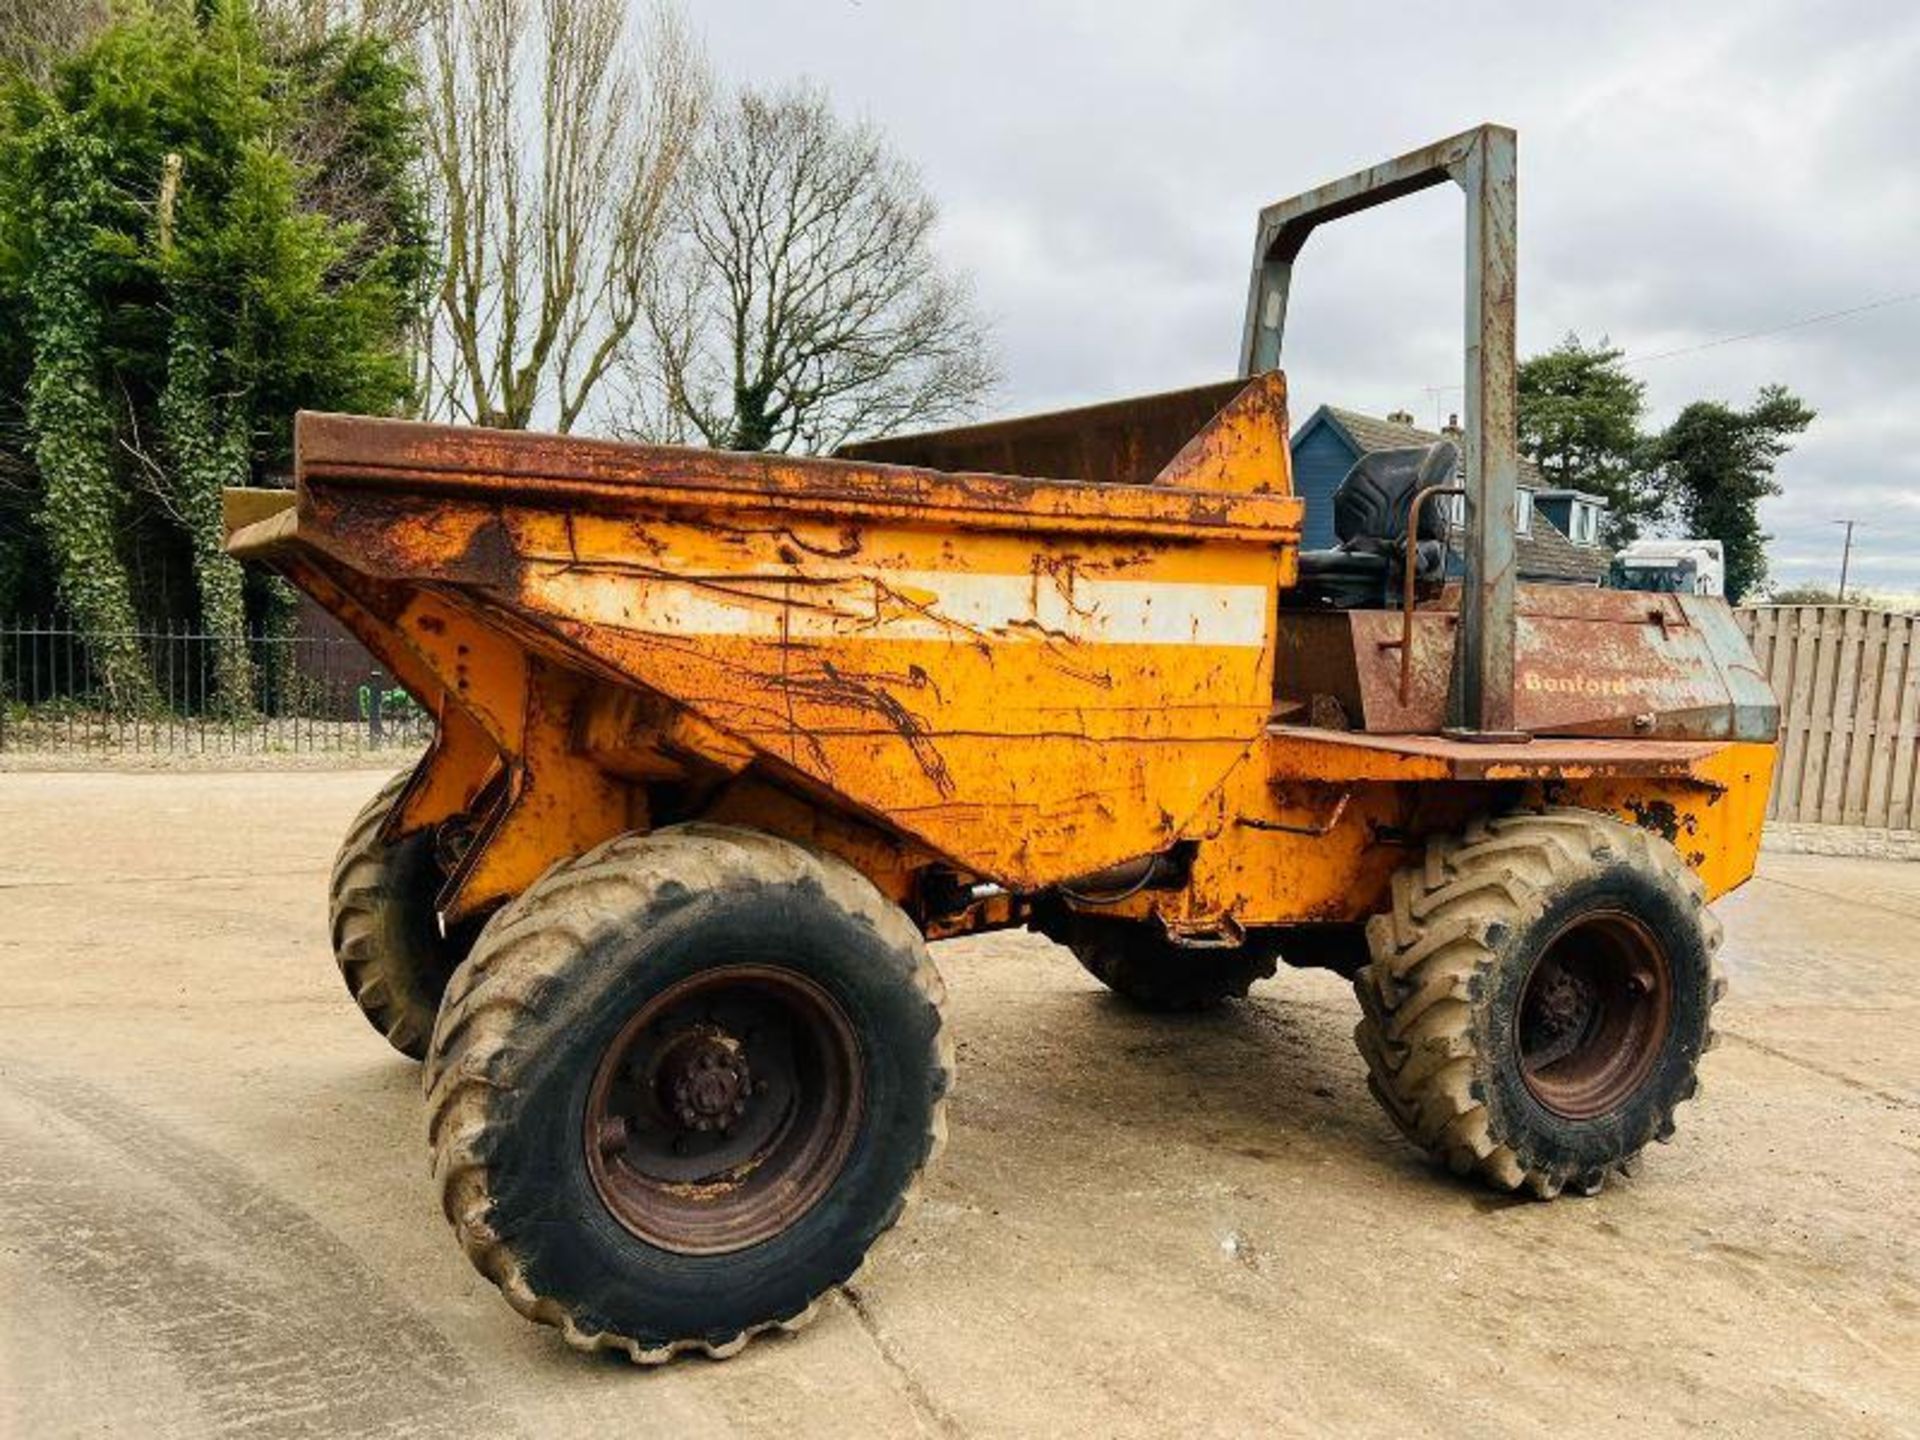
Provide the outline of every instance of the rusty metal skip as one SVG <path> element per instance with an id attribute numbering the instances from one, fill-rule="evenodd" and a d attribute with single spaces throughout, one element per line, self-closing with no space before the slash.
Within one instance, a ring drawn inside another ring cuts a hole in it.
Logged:
<path id="1" fill-rule="evenodd" d="M 1597 1187 L 1670 1129 L 1708 1039 L 1717 928 L 1702 906 L 1751 875 L 1772 771 L 1777 706 L 1720 601 L 1514 584 L 1515 154 L 1513 132 L 1486 125 L 1261 212 L 1238 380 L 1169 395 L 852 446 L 833 458 L 744 455 L 304 413 L 298 420 L 295 493 L 229 492 L 231 552 L 274 567 L 344 622 L 437 720 L 432 747 L 339 869 L 333 911 L 342 967 L 369 1017 L 426 1062 L 442 1200 L 467 1251 L 517 1308 L 578 1344 L 657 1361 L 689 1347 L 729 1355 L 759 1330 L 796 1327 L 860 1259 L 936 1148 L 952 1065 L 925 940 L 1019 924 L 1044 929 L 1123 996 L 1151 1010 L 1228 1000 L 1283 959 L 1352 976 L 1371 1083 L 1396 1124 L 1454 1170 L 1542 1196 Z M 1375 604 L 1316 599 L 1292 484 L 1280 348 L 1293 267 L 1309 234 L 1329 220 L 1450 180 L 1467 194 L 1465 569 L 1457 584 L 1416 575 L 1417 519 L 1380 538 L 1388 577 Z M 441 933 L 409 944 L 394 918 L 403 882 Z M 397 857 L 430 842 L 435 864 L 403 870 Z"/>

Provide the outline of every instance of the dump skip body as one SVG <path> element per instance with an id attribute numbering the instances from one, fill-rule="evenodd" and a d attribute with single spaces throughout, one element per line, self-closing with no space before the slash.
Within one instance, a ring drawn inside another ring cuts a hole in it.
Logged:
<path id="1" fill-rule="evenodd" d="M 297 498 L 291 511 L 238 532 L 235 552 L 268 560 L 349 623 L 438 716 L 462 710 L 500 753 L 511 789 L 544 787 L 541 769 L 582 772 L 561 786 L 574 803 L 613 784 L 644 792 L 655 783 L 711 790 L 749 771 L 922 854 L 1015 890 L 1030 890 L 1173 845 L 1184 822 L 1264 733 L 1273 697 L 1272 615 L 1291 574 L 1300 507 L 1289 491 L 1279 377 L 1232 389 L 1217 426 L 1258 430 L 1260 443 L 1223 457 L 1217 435 L 1167 457 L 1172 479 L 1231 475 L 1238 485 L 1108 484 L 941 472 L 861 461 L 748 456 L 309 415 L 299 420 Z M 649 802 L 644 794 L 616 805 L 603 794 L 585 808 L 608 814 Z"/>

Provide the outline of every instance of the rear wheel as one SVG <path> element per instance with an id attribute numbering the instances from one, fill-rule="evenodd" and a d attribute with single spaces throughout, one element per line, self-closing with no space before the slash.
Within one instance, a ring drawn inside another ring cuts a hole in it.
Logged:
<path id="1" fill-rule="evenodd" d="M 390 843 L 381 839 L 380 829 L 412 776 L 405 770 L 388 781 L 356 817 L 338 853 L 330 878 L 330 928 L 336 961 L 356 1005 L 393 1048 L 416 1060 L 423 1057 L 446 983 L 471 943 L 472 932 L 456 929 L 451 936 L 442 936 L 434 903 L 445 877 L 436 856 L 434 831 L 420 831 Z"/>
<path id="2" fill-rule="evenodd" d="M 450 986 L 426 1068 L 434 1165 L 444 1208 L 471 1260 L 525 1317 L 557 1327 L 577 1349 L 614 1348 L 645 1364 L 689 1348 L 730 1356 L 758 1331 L 803 1325 L 821 1295 L 850 1278 L 877 1237 L 894 1224 L 942 1139 L 953 1052 L 941 1026 L 942 987 L 916 927 L 845 864 L 754 831 L 691 824 L 616 840 L 551 872 L 494 918 Z"/>
<path id="3" fill-rule="evenodd" d="M 1642 830 L 1591 812 L 1562 809 L 1482 821 L 1460 838 L 1433 841 L 1424 860 L 1394 877 L 1392 909 L 1367 927 L 1372 959 L 1354 981 L 1364 1012 L 1355 1034 L 1376 1096 L 1404 1134 L 1461 1173 L 1548 1199 L 1569 1187 L 1591 1193 L 1614 1171 L 1626 1168 L 1649 1141 L 1671 1138 L 1675 1107 L 1697 1093 L 1696 1064 L 1711 1041 L 1710 1012 L 1723 987 L 1712 964 L 1721 928 L 1705 908 L 1705 888 L 1669 845 Z"/>
<path id="4" fill-rule="evenodd" d="M 1276 973 L 1276 948 L 1254 942 L 1228 949 L 1184 947 L 1175 945 L 1151 922 L 1128 921 L 1073 912 L 1056 929 L 1055 937 L 1068 946 L 1088 972 L 1132 1005 L 1147 1011 L 1178 1012 L 1205 1010 L 1246 995 L 1253 983 Z"/>

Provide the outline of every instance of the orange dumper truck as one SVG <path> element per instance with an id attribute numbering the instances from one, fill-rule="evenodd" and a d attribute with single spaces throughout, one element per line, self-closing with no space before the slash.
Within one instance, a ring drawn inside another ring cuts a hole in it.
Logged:
<path id="1" fill-rule="evenodd" d="M 1710 1040 L 1718 928 L 1705 907 L 1751 874 L 1767 799 L 1778 708 L 1720 600 L 1514 582 L 1514 136 L 1484 126 L 1262 212 L 1239 370 L 1231 383 L 1058 414 L 855 445 L 828 459 L 735 454 L 311 414 L 299 417 L 296 491 L 229 495 L 232 553 L 273 566 L 346 624 L 436 720 L 431 749 L 361 815 L 333 871 L 332 943 L 355 1000 L 395 1047 L 424 1061 L 434 1170 L 447 1216 L 472 1261 L 526 1317 L 646 1363 L 690 1348 L 727 1356 L 763 1329 L 798 1327 L 895 1221 L 939 1145 L 955 1065 L 929 940 L 1010 926 L 1044 931 L 1123 998 L 1153 1010 L 1227 1003 L 1283 962 L 1350 976 L 1361 1004 L 1357 1038 L 1377 1098 L 1406 1136 L 1460 1174 L 1541 1197 L 1595 1189 L 1671 1128 Z M 1293 260 L 1318 224 L 1447 181 L 1467 193 L 1467 444 L 1366 457 L 1334 497 L 1338 549 L 1301 553 L 1279 350 Z M 1459 575 L 1449 568 L 1449 495 L 1464 496 Z"/>

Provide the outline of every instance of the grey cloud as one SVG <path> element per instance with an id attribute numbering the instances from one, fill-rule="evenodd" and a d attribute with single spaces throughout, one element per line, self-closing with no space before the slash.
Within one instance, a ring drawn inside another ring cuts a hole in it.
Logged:
<path id="1" fill-rule="evenodd" d="M 920 166 L 946 213 L 943 242 L 997 322 L 1008 381 L 997 407 L 1006 413 L 1203 381 L 1228 373 L 1237 342 L 1254 213 L 1262 203 L 1484 119 L 1515 124 L 1522 138 L 1522 350 L 1538 350 L 1573 329 L 1645 356 L 1920 287 L 1920 174 L 1910 150 L 1920 126 L 1920 12 L 1905 4 L 1368 5 L 1229 0 L 1177 6 L 1085 0 L 974 0 L 964 5 L 838 0 L 707 0 L 695 13 L 723 75 L 765 84 L 807 75 L 827 83 L 844 109 L 875 119 Z M 1838 564 L 1837 516 L 1866 517 L 1854 570 L 1867 585 L 1920 588 L 1920 302 L 1642 367 L 1658 421 L 1698 396 L 1744 403 L 1763 382 L 1787 382 L 1822 414 L 1780 473 L 1787 493 L 1766 508 L 1779 580 L 1830 579 Z M 1426 388 L 1457 384 L 1460 359 L 1459 202 L 1439 193 L 1316 235 L 1300 268 L 1287 363 L 1297 415 L 1321 400 L 1434 415 L 1459 401 Z"/>

